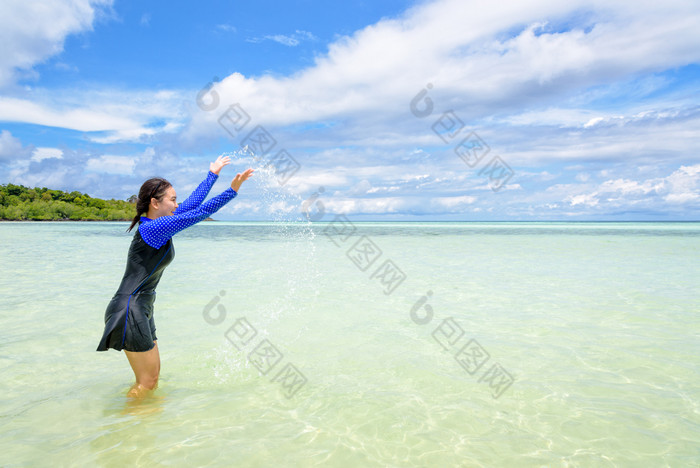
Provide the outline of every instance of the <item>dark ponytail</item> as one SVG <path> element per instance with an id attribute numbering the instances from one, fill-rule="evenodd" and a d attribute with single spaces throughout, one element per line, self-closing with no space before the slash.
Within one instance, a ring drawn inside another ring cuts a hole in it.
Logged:
<path id="1" fill-rule="evenodd" d="M 148 211 L 151 200 L 153 198 L 160 200 L 171 185 L 166 179 L 155 177 L 157 178 L 152 178 L 143 183 L 139 191 L 138 197 L 136 201 L 136 214 L 130 226 L 127 230 L 127 233 L 131 231 L 135 225 L 139 222 L 141 215 L 146 214 Z"/>

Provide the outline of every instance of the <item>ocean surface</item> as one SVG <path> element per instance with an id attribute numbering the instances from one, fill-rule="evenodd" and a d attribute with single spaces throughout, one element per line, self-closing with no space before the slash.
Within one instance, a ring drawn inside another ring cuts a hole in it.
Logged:
<path id="1" fill-rule="evenodd" d="M 699 467 L 700 463 L 700 223 L 367 223 L 329 219 L 325 222 L 289 223 L 203 223 L 175 236 L 175 260 L 167 269 L 158 288 L 154 313 L 162 365 L 160 387 L 146 400 L 136 403 L 124 397 L 134 378 L 123 352 L 95 352 L 103 330 L 104 310 L 121 280 L 130 239 L 125 223 L 0 223 L 0 466 L 425 467 Z"/>

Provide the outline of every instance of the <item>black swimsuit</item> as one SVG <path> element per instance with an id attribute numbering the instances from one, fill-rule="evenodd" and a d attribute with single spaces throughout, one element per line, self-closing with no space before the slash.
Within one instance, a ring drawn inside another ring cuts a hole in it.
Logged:
<path id="1" fill-rule="evenodd" d="M 153 317 L 153 306 L 156 295 L 155 289 L 161 277 L 164 270 L 174 257 L 172 239 L 160 248 L 156 249 L 148 245 L 137 231 L 132 241 L 129 251 L 126 270 L 118 290 L 110 302 L 105 313 L 105 333 L 97 349 L 99 351 L 105 351 L 109 348 L 120 350 L 125 349 L 129 351 L 148 351 L 154 347 L 154 342 L 157 338 L 155 332 L 155 323 Z"/>
<path id="2" fill-rule="evenodd" d="M 154 347 L 156 339 L 153 304 L 156 296 L 155 289 L 159 282 L 164 270 L 174 258 L 174 250 L 171 237 L 178 232 L 209 217 L 238 194 L 230 188 L 203 204 L 202 202 L 219 176 L 209 172 L 207 177 L 188 198 L 174 212 L 172 216 L 163 216 L 154 220 L 142 217 L 129 249 L 126 268 L 121 284 L 106 309 L 104 318 L 105 322 L 104 333 L 96 351 L 105 351 L 110 348 L 138 352 L 148 351 Z"/>

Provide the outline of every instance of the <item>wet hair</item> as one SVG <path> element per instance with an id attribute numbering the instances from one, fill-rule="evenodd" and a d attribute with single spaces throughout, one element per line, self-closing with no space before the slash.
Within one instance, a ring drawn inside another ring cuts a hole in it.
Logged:
<path id="1" fill-rule="evenodd" d="M 139 191 L 138 197 L 136 201 L 136 214 L 130 226 L 127 230 L 127 232 L 131 231 L 135 225 L 139 222 L 141 216 L 148 212 L 149 206 L 152 198 L 160 200 L 171 185 L 166 179 L 157 177 L 149 179 L 143 183 Z"/>

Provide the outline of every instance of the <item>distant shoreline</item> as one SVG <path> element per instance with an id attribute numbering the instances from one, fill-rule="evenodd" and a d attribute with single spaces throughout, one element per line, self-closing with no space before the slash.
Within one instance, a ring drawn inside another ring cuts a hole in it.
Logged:
<path id="1" fill-rule="evenodd" d="M 106 222 L 110 223 L 131 222 L 133 219 L 111 220 L 99 220 L 85 219 L 79 220 L 69 219 L 47 220 L 26 219 L 24 220 L 14 220 L 0 219 L 0 223 L 14 223 L 35 222 L 40 223 L 63 222 Z M 208 218 L 202 221 L 219 221 L 219 220 Z"/>
<path id="2" fill-rule="evenodd" d="M 446 224 L 453 223 L 482 223 L 505 224 L 522 224 L 526 223 L 533 224 L 557 223 L 568 224 L 619 224 L 623 223 L 632 224 L 659 223 L 700 223 L 700 220 L 617 220 L 518 220 L 514 221 L 502 220 L 468 220 L 456 221 L 452 220 L 442 221 L 431 220 L 427 221 L 407 220 L 387 220 L 383 221 L 377 220 L 353 220 L 352 224 L 379 223 L 421 223 L 425 224 L 436 223 Z M 89 220 L 91 219 L 79 220 L 66 219 L 58 220 L 37 220 L 33 219 L 15 220 L 0 219 L 0 223 L 24 223 L 79 222 L 123 223 L 127 222 L 131 222 L 132 218 L 121 220 Z M 202 221 L 212 222 L 233 223 L 245 224 L 246 223 L 260 223 L 271 224 L 278 223 L 281 221 L 267 220 L 223 220 L 208 218 Z M 328 224 L 332 221 L 316 221 L 311 224 Z M 281 222 L 300 223 L 307 223 L 307 221 L 300 220 L 294 221 L 283 221 Z"/>

